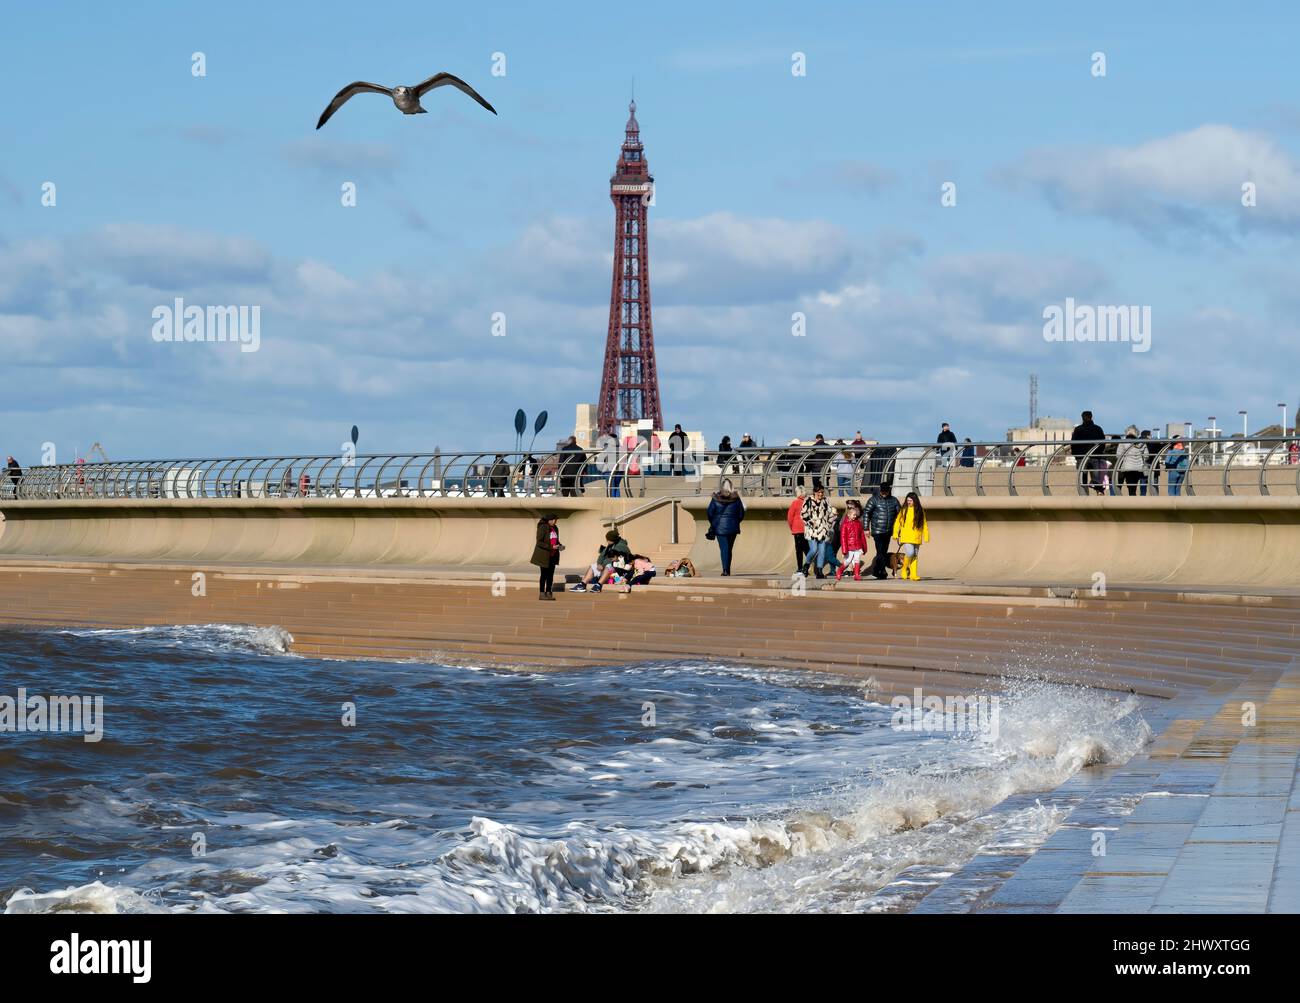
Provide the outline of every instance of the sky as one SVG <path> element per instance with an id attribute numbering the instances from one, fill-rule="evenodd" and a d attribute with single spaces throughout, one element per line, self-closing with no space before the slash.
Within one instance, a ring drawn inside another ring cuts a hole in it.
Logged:
<path id="1" fill-rule="evenodd" d="M 576 404 L 596 401 L 606 329 L 614 233 L 609 188 L 633 86 L 656 197 L 649 224 L 651 297 L 665 420 L 720 440 L 866 436 L 884 441 L 931 441 L 944 420 L 962 437 L 995 441 L 1028 419 L 1028 374 L 1039 375 L 1039 414 L 1073 418 L 1089 407 L 1108 431 L 1182 421 L 1259 429 L 1300 405 L 1297 246 L 1300 229 L 1300 75 L 1293 52 L 1300 12 L 1293 4 L 957 2 L 772 4 L 416 3 L 290 5 L 139 0 L 123 5 L 58 1 L 7 6 L 0 50 L 0 447 L 26 463 L 80 456 L 97 441 L 111 458 L 337 453 L 355 423 L 361 452 L 513 448 L 513 413 L 549 411 L 548 442 L 570 433 Z M 156 307 L 183 303 L 259 307 L 259 347 L 155 340 Z M 1084 305 L 1150 307 L 1149 346 L 1048 340 L 1043 311 L 1068 299 Z M 383 95 L 358 95 L 317 132 L 315 122 L 335 91 L 352 80 L 413 84 L 443 69 L 464 78 L 498 109 L 495 117 L 450 87 L 426 95 L 424 116 L 402 116 Z"/>

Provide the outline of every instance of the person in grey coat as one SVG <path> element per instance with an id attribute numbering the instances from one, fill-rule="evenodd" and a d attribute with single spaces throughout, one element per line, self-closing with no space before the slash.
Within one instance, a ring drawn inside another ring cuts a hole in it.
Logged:
<path id="1" fill-rule="evenodd" d="M 1138 439 L 1138 431 L 1135 426 L 1130 425 L 1126 431 L 1124 440 L 1116 447 L 1116 470 L 1120 488 L 1127 486 L 1129 496 L 1137 495 L 1139 486 L 1143 480 L 1147 469 L 1148 455 L 1146 444 Z"/>

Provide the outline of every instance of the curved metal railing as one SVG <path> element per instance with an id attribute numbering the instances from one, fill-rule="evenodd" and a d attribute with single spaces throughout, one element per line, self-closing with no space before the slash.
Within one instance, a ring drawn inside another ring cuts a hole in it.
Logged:
<path id="1" fill-rule="evenodd" d="M 1045 496 L 1097 494 L 1196 495 L 1300 495 L 1300 441 L 1295 437 L 1217 439 L 991 442 L 971 443 L 825 444 L 676 453 L 640 440 L 633 449 L 560 449 L 530 453 L 485 451 L 313 456 L 186 458 L 32 466 L 18 478 L 0 471 L 0 499 L 59 500 L 106 499 L 547 497 L 599 494 L 627 497 L 704 495 L 728 480 L 743 497 L 788 496 L 821 483 L 831 495 L 866 494 L 888 480 L 896 492 L 915 491 L 920 495 Z"/>

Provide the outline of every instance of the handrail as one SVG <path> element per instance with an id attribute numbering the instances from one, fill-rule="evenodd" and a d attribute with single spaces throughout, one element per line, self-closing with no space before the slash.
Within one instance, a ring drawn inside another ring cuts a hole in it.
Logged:
<path id="1" fill-rule="evenodd" d="M 616 526 L 648 512 L 652 512 L 657 508 L 663 508 L 666 504 L 680 505 L 682 500 L 675 495 L 660 495 L 659 498 L 652 498 L 647 502 L 616 516 L 604 516 L 601 521 L 601 526 Z"/>
<path id="2" fill-rule="evenodd" d="M 370 455 L 303 455 L 143 459 L 30 467 L 17 479 L 0 470 L 0 500 L 166 499 L 199 501 L 230 498 L 295 499 L 554 497 L 610 490 L 617 478 L 629 497 L 700 495 L 729 479 L 743 496 L 788 498 L 801 486 L 824 483 L 829 493 L 870 493 L 884 480 L 926 496 L 1055 496 L 1069 485 L 1077 495 L 1120 491 L 1113 478 L 1124 440 L 1066 441 L 1056 439 L 1015 442 L 929 443 L 822 443 L 678 453 L 675 467 L 671 449 L 639 439 L 631 450 L 608 444 L 604 449 L 553 448 L 528 452 L 389 453 Z M 1300 438 L 1280 437 L 1138 440 L 1145 451 L 1140 484 L 1145 493 L 1236 496 L 1256 489 L 1260 495 L 1300 495 Z M 1239 473 L 1258 466 L 1257 477 Z"/>

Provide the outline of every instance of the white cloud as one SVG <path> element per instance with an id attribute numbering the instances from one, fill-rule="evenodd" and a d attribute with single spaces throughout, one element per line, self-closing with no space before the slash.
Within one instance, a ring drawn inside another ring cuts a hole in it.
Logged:
<path id="1" fill-rule="evenodd" d="M 1244 230 L 1257 225 L 1293 230 L 1300 224 L 1300 164 L 1266 134 L 1219 124 L 1209 124 L 1128 147 L 1039 149 L 1026 155 L 1018 165 L 1002 173 L 1011 182 L 1038 189 L 1051 203 L 1064 211 L 1097 215 L 1128 224 L 1158 239 L 1189 228 L 1221 235 L 1234 225 Z M 1249 182 L 1256 186 L 1258 203 L 1253 209 L 1242 206 L 1242 184 Z"/>

